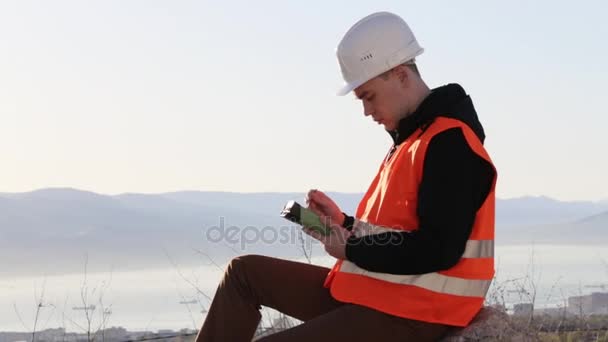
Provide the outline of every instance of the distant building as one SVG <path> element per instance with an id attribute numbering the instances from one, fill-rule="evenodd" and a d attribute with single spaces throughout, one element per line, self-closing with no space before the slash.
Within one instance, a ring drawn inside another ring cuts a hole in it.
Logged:
<path id="1" fill-rule="evenodd" d="M 513 308 L 513 315 L 518 316 L 531 316 L 534 310 L 534 307 L 532 303 L 518 303 L 520 304 L 515 304 Z"/>
<path id="2" fill-rule="evenodd" d="M 68 332 L 63 328 L 58 328 L 54 329 L 47 329 L 36 332 L 35 336 L 36 342 L 88 342 L 87 334 L 83 332 Z M 112 327 L 103 330 L 95 331 L 94 340 L 98 342 L 104 341 L 107 342 L 119 342 L 129 340 L 135 340 L 147 336 L 156 335 L 150 332 L 128 332 L 125 328 L 119 327 Z M 32 332 L 0 332 L 0 342 L 15 342 L 19 341 L 28 342 L 32 341 Z M 190 341 L 171 339 L 165 341 L 176 342 L 190 342 Z M 165 342 L 162 338 L 153 342 Z"/>
<path id="3" fill-rule="evenodd" d="M 582 296 L 568 297 L 568 312 L 577 315 L 604 314 L 608 314 L 608 293 L 595 292 L 589 295 Z"/>
<path id="4" fill-rule="evenodd" d="M 112 328 L 107 328 L 99 332 L 99 335 L 98 340 L 109 341 L 120 341 L 128 339 L 128 332 L 125 328 L 121 327 L 110 327 Z M 61 341 L 56 341 L 59 342 Z"/>
<path id="5" fill-rule="evenodd" d="M 179 334 L 196 334 L 197 332 L 197 330 L 186 328 L 184 328 L 178 331 Z"/>
<path id="6" fill-rule="evenodd" d="M 573 316 L 566 310 L 568 309 L 564 306 L 560 307 L 553 307 L 536 309 L 534 310 L 534 314 L 535 316 L 544 315 L 552 317 L 566 317 Z"/>

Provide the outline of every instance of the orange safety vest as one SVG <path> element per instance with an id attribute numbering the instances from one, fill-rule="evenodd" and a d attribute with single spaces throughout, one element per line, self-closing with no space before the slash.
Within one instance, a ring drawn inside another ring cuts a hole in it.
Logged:
<path id="1" fill-rule="evenodd" d="M 491 190 L 478 212 L 464 252 L 457 264 L 450 269 L 418 275 L 401 275 L 373 272 L 366 270 L 347 260 L 338 260 L 326 278 L 325 285 L 336 300 L 365 306 L 396 316 L 422 321 L 457 326 L 466 326 L 481 308 L 494 275 L 494 234 L 496 177 L 494 177 Z M 418 189 L 422 178 L 425 155 L 429 143 L 434 136 L 450 128 L 461 128 L 470 148 L 494 167 L 490 158 L 476 134 L 464 123 L 455 119 L 439 117 L 425 130 L 420 128 L 397 147 L 392 156 L 387 157 L 357 208 L 354 230 L 360 236 L 380 233 L 386 231 L 412 231 L 418 229 L 419 219 L 416 212 Z"/>

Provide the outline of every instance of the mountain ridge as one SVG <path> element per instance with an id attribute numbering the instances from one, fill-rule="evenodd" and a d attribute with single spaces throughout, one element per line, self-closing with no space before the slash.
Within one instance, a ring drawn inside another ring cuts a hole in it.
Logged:
<path id="1" fill-rule="evenodd" d="M 98 255 L 100 262 L 112 261 L 125 267 L 142 268 L 152 265 L 167 264 L 167 253 L 179 258 L 192 259 L 194 250 L 203 250 L 220 258 L 228 258 L 241 253 L 256 253 L 282 257 L 301 257 L 300 227 L 280 217 L 279 212 L 288 200 L 296 200 L 304 204 L 305 193 L 283 193 L 275 192 L 253 193 L 182 191 L 157 194 L 126 193 L 117 195 L 103 195 L 71 188 L 48 188 L 25 193 L 0 193 L 0 257 L 11 267 L 0 272 L 26 271 L 30 268 L 51 273 L 55 271 L 54 263 L 40 263 L 51 256 L 58 269 L 80 270 L 83 254 Z M 570 244 L 608 244 L 608 207 L 595 202 L 561 202 L 545 197 L 526 197 L 519 199 L 497 200 L 497 244 L 547 243 Z M 363 194 L 328 192 L 346 213 L 353 214 Z M 216 242 L 211 233 L 227 234 L 231 228 L 234 236 L 224 235 Z M 266 230 L 274 239 L 265 239 L 262 235 L 265 227 L 273 227 L 271 231 Z M 541 203 L 538 211 L 529 203 Z M 561 213 L 558 218 L 553 217 L 557 211 Z M 509 216 L 517 216 L 515 221 Z"/>

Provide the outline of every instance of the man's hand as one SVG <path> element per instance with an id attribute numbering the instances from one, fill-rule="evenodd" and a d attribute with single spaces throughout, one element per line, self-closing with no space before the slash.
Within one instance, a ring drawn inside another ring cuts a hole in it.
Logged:
<path id="1" fill-rule="evenodd" d="M 306 227 L 302 228 L 304 232 L 322 243 L 327 253 L 335 258 L 345 260 L 346 258 L 346 242 L 351 233 L 347 230 L 337 225 L 332 225 L 331 227 L 330 234 L 326 236 L 310 228 Z"/>
<path id="2" fill-rule="evenodd" d="M 342 225 L 344 221 L 344 216 L 342 212 L 336 203 L 325 194 L 321 191 L 314 189 L 309 191 L 306 198 L 306 202 L 310 210 L 311 210 L 321 218 L 322 222 L 327 222 L 328 218 L 331 225 L 335 224 Z"/>

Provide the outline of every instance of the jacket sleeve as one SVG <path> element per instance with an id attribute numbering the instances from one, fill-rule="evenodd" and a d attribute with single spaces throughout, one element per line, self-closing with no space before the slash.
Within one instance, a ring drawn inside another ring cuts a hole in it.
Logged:
<path id="1" fill-rule="evenodd" d="M 471 150 L 460 128 L 452 128 L 437 135 L 430 141 L 425 158 L 422 178 L 418 193 L 418 202 L 417 213 L 419 217 L 419 228 L 411 232 L 389 232 L 359 237 L 352 236 L 347 240 L 346 255 L 348 260 L 369 271 L 396 274 L 422 274 L 450 268 L 457 263 L 462 255 L 473 226 L 476 214 L 488 195 L 494 178 L 494 169 L 490 164 Z"/>

